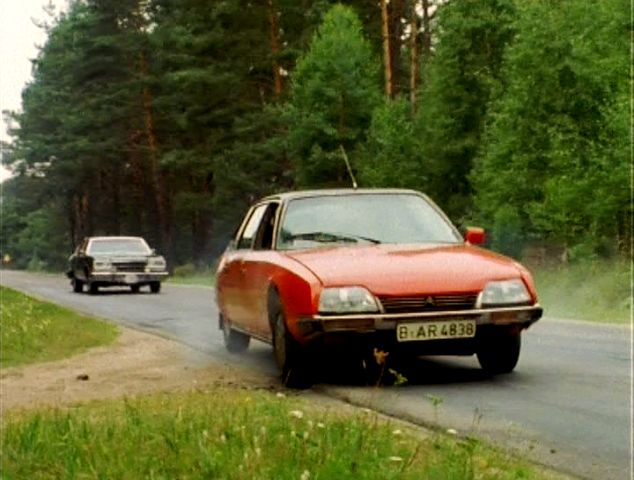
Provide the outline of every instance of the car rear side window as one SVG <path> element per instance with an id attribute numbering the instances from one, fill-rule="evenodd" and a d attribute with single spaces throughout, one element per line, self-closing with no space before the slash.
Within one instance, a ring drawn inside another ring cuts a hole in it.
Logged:
<path id="1" fill-rule="evenodd" d="M 247 249 L 252 247 L 254 239 L 257 233 L 263 217 L 269 204 L 263 204 L 256 207 L 252 212 L 247 223 L 237 244 L 237 249 Z"/>

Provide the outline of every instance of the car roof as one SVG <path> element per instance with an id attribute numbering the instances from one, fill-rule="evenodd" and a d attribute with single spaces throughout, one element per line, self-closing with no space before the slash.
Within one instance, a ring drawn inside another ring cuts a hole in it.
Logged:
<path id="1" fill-rule="evenodd" d="M 260 200 L 261 202 L 274 200 L 285 201 L 304 198 L 326 196 L 360 195 L 371 194 L 412 194 L 420 196 L 423 195 L 420 192 L 409 189 L 383 188 L 364 188 L 360 189 L 348 188 L 338 188 L 334 189 L 322 189 L 304 190 L 290 191 L 268 196 Z"/>

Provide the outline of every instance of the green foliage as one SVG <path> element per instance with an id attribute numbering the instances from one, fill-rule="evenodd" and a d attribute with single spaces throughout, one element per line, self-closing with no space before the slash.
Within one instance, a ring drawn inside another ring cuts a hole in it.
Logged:
<path id="1" fill-rule="evenodd" d="M 42 302 L 5 287 L 0 287 L 0 300 L 2 307 L 2 321 L 0 325 L 0 364 L 3 368 L 40 362 L 63 359 L 97 346 L 111 344 L 116 338 L 119 330 L 113 325 L 81 315 L 69 310 L 46 302 Z"/>
<path id="2" fill-rule="evenodd" d="M 298 184 L 302 186 L 331 185 L 350 185 L 345 164 L 340 151 L 340 146 L 350 153 L 363 138 L 370 123 L 372 111 L 377 104 L 379 96 L 377 65 L 373 58 L 369 43 L 364 39 L 360 22 L 353 10 L 342 5 L 335 5 L 325 16 L 322 24 L 313 38 L 307 53 L 299 59 L 292 80 L 291 102 L 289 106 L 289 141 Z"/>
<path id="3" fill-rule="evenodd" d="M 171 265 L 190 263 L 202 269 L 222 251 L 247 205 L 266 194 L 298 187 L 350 186 L 342 151 L 343 147 L 362 186 L 412 187 L 429 193 L 457 223 L 476 219 L 491 231 L 493 247 L 517 256 L 523 245 L 539 239 L 557 243 L 574 253 L 608 256 L 628 249 L 633 229 L 629 187 L 631 134 L 628 44 L 632 26 L 625 0 L 608 0 L 594 4 L 577 1 L 468 0 L 436 2 L 432 56 L 421 59 L 423 81 L 414 113 L 403 97 L 381 101 L 381 11 L 376 3 L 356 0 L 335 4 L 329 0 L 255 2 L 244 0 L 90 0 L 71 3 L 69 11 L 48 23 L 48 38 L 34 62 L 34 77 L 23 93 L 23 112 L 11 114 L 14 141 L 2 151 L 2 162 L 17 174 L 3 188 L 2 248 L 18 267 L 61 269 L 69 252 L 84 235 L 139 234 L 163 251 Z M 398 0 L 390 4 L 396 90 L 407 92 L 408 1 Z"/>
<path id="4" fill-rule="evenodd" d="M 492 91 L 501 80 L 500 70 L 505 49 L 514 35 L 513 21 L 515 17 L 515 6 L 513 0 L 495 0 L 484 2 L 476 0 L 447 1 L 438 12 L 439 31 L 434 57 L 425 75 L 427 79 L 422 89 L 417 128 L 421 133 L 423 154 L 430 177 L 429 192 L 455 221 L 470 213 L 472 200 L 472 187 L 468 178 L 480 145 L 488 104 Z"/>
<path id="5" fill-rule="evenodd" d="M 496 212 L 505 207 L 513 209 L 519 217 L 521 228 L 569 245 L 587 242 L 597 245 L 607 236 L 615 246 L 631 236 L 631 225 L 628 220 L 628 177 L 627 134 L 624 127 L 627 122 L 627 44 L 629 24 L 625 1 L 611 0 L 592 7 L 582 2 L 566 1 L 554 5 L 546 1 L 523 4 L 515 27 L 518 33 L 516 40 L 508 49 L 503 69 L 504 82 L 491 106 L 486 138 L 482 146 L 482 155 L 472 176 L 477 193 L 476 200 L 484 220 L 495 224 Z"/>
<path id="6" fill-rule="evenodd" d="M 356 164 L 360 173 L 360 184 L 365 187 L 392 187 L 413 188 L 427 190 L 429 177 L 428 171 L 424 167 L 427 161 L 422 155 L 422 145 L 415 129 L 415 125 L 411 118 L 410 105 L 404 98 L 400 97 L 392 101 L 388 100 L 374 110 L 367 136 L 367 142 L 359 148 Z"/>
<path id="7" fill-rule="evenodd" d="M 282 480 L 313 479 L 348 479 L 495 478 L 500 480 L 545 478 L 543 472 L 473 440 L 459 440 L 438 435 L 422 438 L 414 432 L 403 431 L 371 414 L 336 414 L 313 409 L 297 399 L 280 398 L 269 392 L 221 389 L 179 394 L 162 394 L 132 400 L 96 403 L 67 411 L 55 410 L 8 416 L 3 421 L 2 437 L 3 453 L 3 474 L 7 479 L 90 478 L 208 478 L 237 479 L 253 478 Z"/>

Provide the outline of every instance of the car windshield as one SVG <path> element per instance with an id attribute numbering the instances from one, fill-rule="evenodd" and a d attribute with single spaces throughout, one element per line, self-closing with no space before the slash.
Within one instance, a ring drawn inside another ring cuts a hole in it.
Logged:
<path id="1" fill-rule="evenodd" d="M 277 245 L 278 249 L 283 250 L 309 248 L 335 243 L 346 244 L 377 244 L 381 243 L 402 244 L 431 243 L 457 243 L 463 241 L 453 226 L 424 198 L 415 194 L 401 193 L 361 193 L 345 195 L 328 195 L 296 199 L 289 202 L 283 218 Z"/>
<path id="2" fill-rule="evenodd" d="M 100 255 L 148 255 L 151 251 L 143 239 L 100 239 L 98 240 L 91 240 L 87 253 L 91 255 L 99 254 Z"/>

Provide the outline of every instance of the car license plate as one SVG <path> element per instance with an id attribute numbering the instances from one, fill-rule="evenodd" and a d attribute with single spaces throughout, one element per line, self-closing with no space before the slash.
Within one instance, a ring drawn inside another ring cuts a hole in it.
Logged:
<path id="1" fill-rule="evenodd" d="M 396 329 L 397 339 L 400 342 L 448 339 L 461 338 L 470 338 L 475 336 L 476 328 L 476 324 L 475 320 L 450 320 L 448 321 L 416 322 L 399 324 Z"/>
<path id="2" fill-rule="evenodd" d="M 124 277 L 124 282 L 127 284 L 133 284 L 137 282 L 138 282 L 138 276 L 135 274 L 126 274 Z"/>

